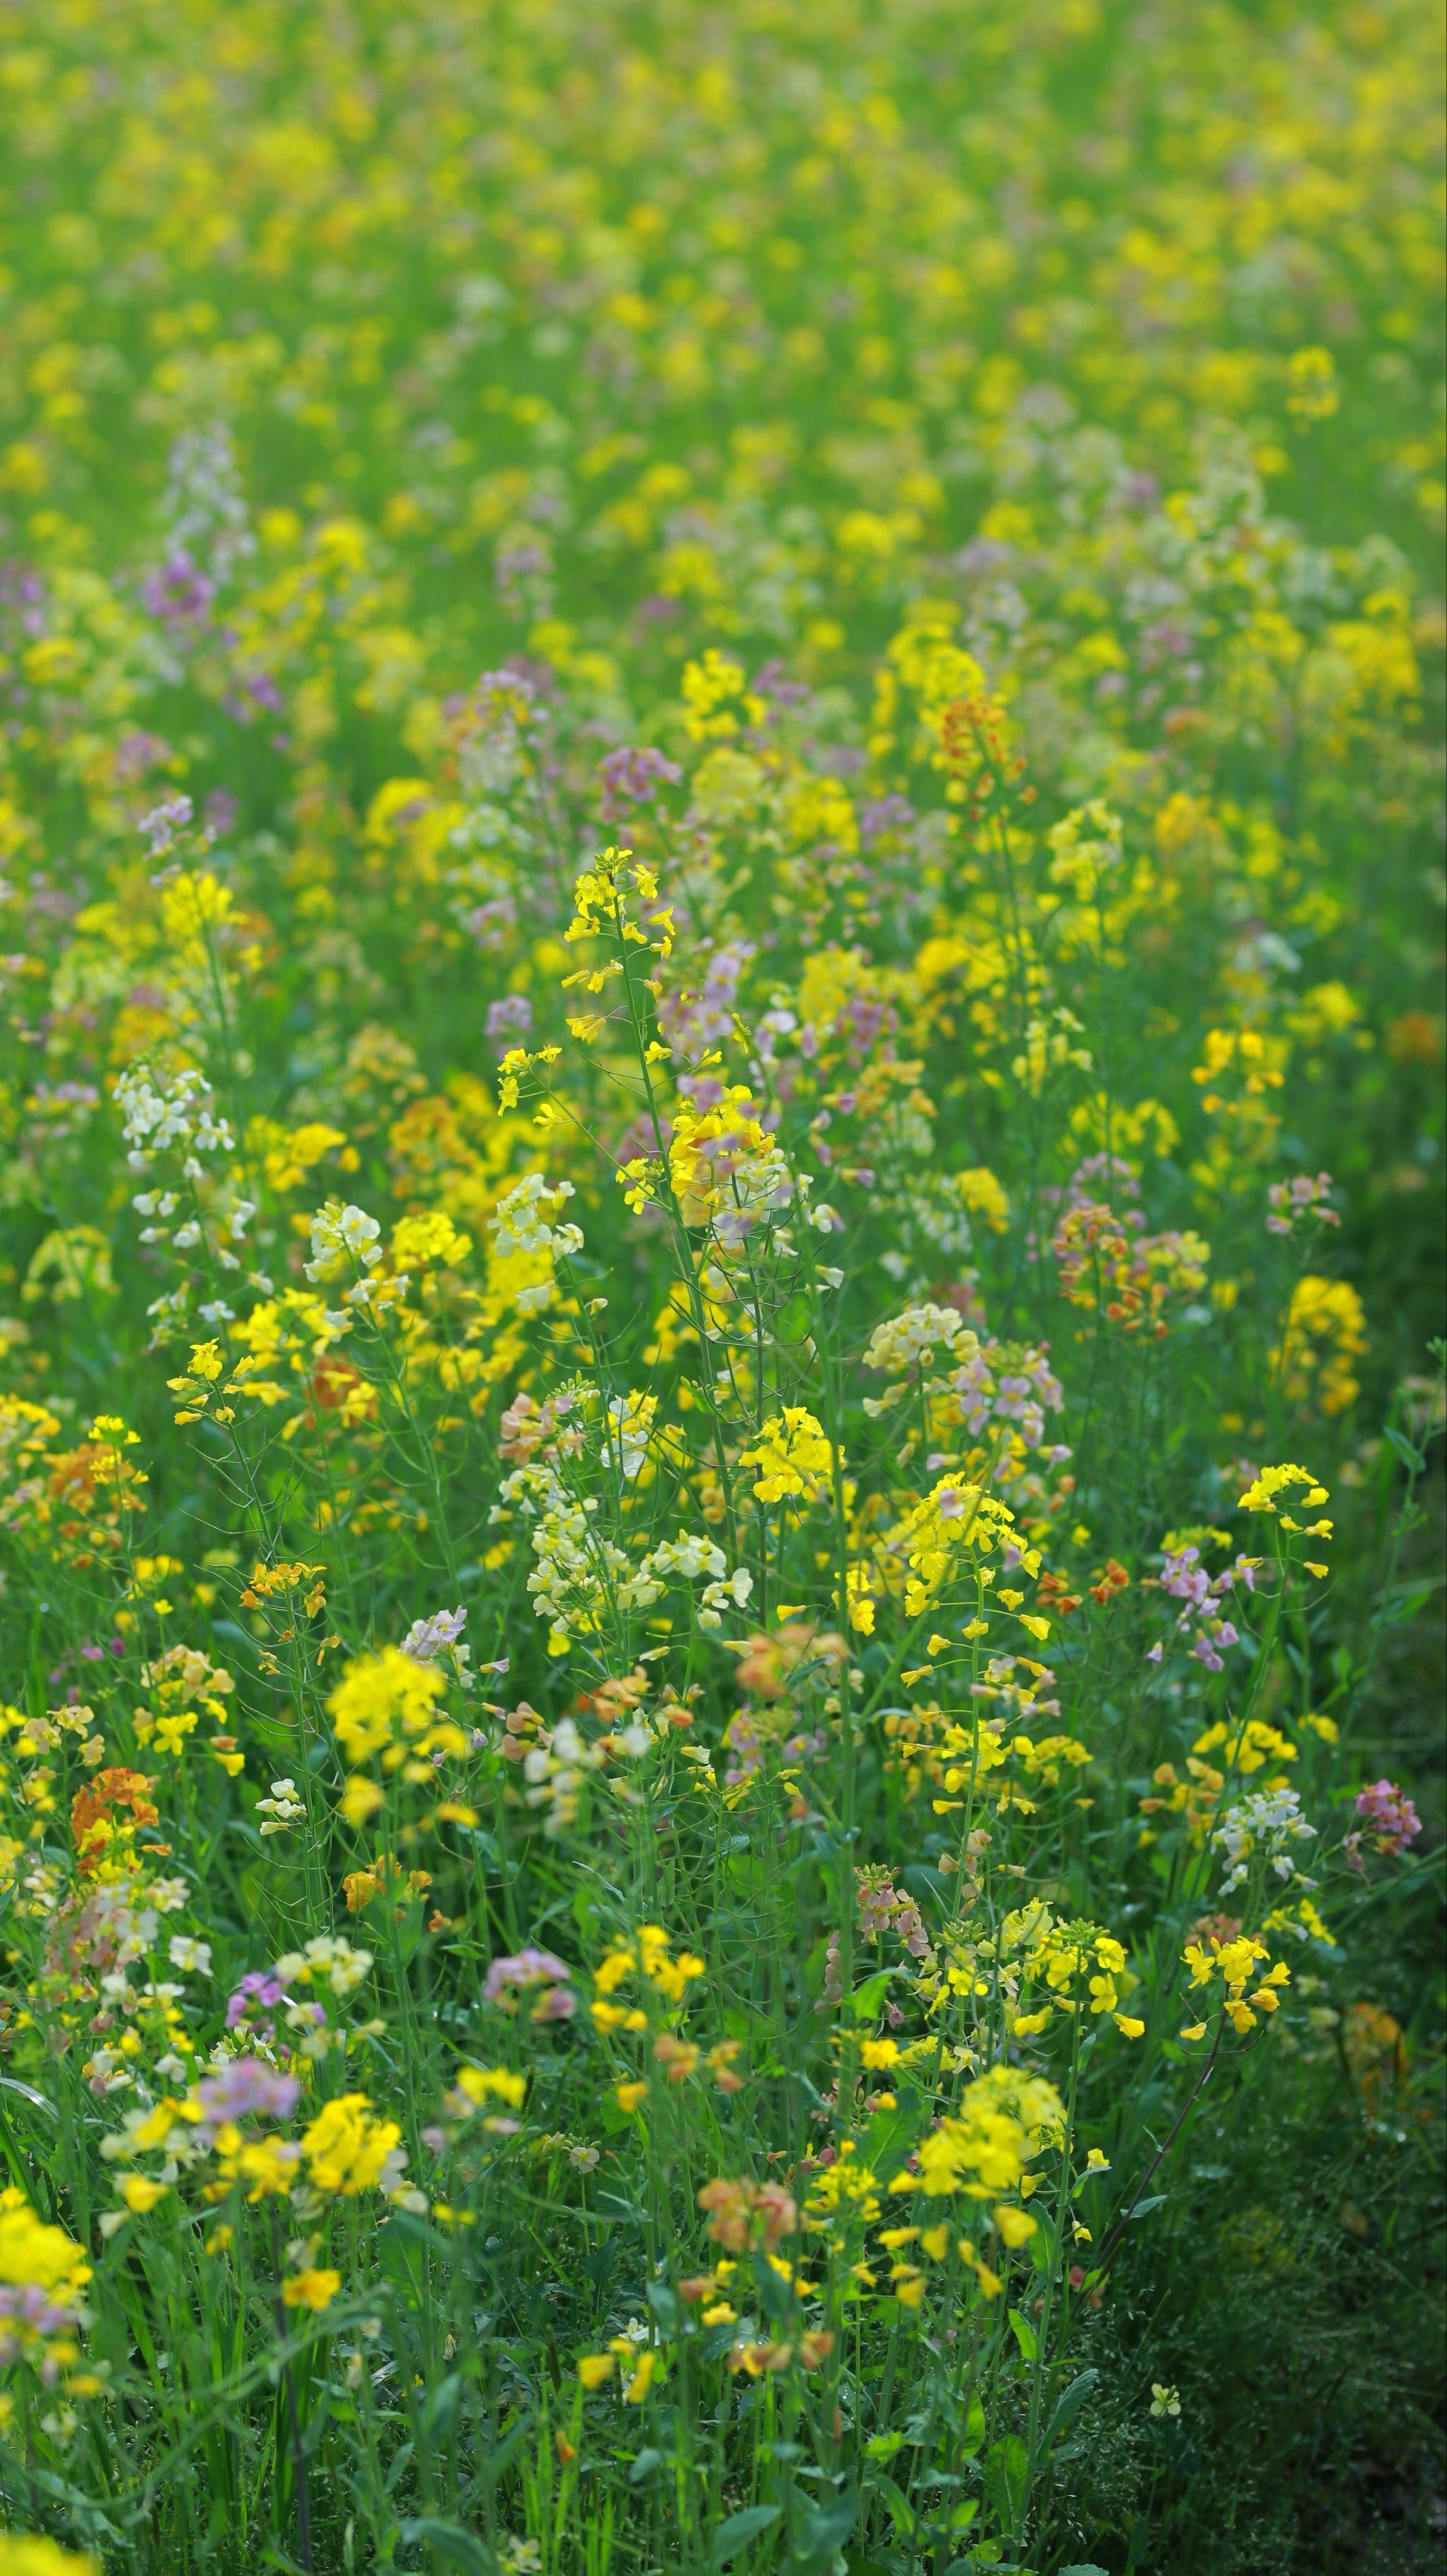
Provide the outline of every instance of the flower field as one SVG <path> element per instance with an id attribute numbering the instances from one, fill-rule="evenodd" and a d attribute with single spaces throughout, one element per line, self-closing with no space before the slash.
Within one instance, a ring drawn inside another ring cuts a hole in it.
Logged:
<path id="1" fill-rule="evenodd" d="M 1438 29 L 1412 0 L 590 0 L 11 0 L 0 23 L 0 2510 L 0 2576 L 720 2576 L 1413 2576 L 1442 2534 L 1440 1840 L 1443 268 Z"/>

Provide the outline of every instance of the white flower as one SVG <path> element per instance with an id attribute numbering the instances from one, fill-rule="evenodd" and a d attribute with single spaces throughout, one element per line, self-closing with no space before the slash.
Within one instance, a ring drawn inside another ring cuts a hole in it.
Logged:
<path id="1" fill-rule="evenodd" d="M 1252 1857 L 1260 1856 L 1283 1883 L 1297 1878 L 1305 1886 L 1315 1883 L 1302 1878 L 1290 1853 L 1291 1844 L 1315 1839 L 1315 1829 L 1301 1814 L 1298 1793 L 1286 1787 L 1254 1793 L 1231 1806 L 1211 1839 L 1224 1851 L 1230 1867 L 1220 1889 L 1223 1896 L 1246 1881 Z"/>
<path id="2" fill-rule="evenodd" d="M 342 1275 L 351 1264 L 370 1270 L 382 1257 L 376 1241 L 381 1232 L 379 1222 L 354 1204 L 330 1200 L 311 1219 L 312 1260 L 306 1264 L 306 1276 L 316 1283 Z"/>
<path id="3" fill-rule="evenodd" d="M 167 1954 L 170 1964 L 184 1971 L 192 1971 L 204 1977 L 211 1973 L 212 1950 L 209 1944 L 184 1934 L 177 1934 L 170 1937 Z"/>
<path id="4" fill-rule="evenodd" d="M 306 1813 L 304 1805 L 295 1795 L 295 1783 L 290 1777 L 272 1781 L 270 1797 L 257 1800 L 256 1812 L 271 1819 L 259 1828 L 263 1836 L 281 1832 Z"/>
<path id="5" fill-rule="evenodd" d="M 865 1354 L 865 1364 L 873 1370 L 892 1375 L 903 1373 L 916 1364 L 931 1365 L 937 1346 L 950 1354 L 967 1332 L 958 1310 L 927 1303 L 908 1307 L 901 1315 L 876 1327 Z M 967 1338 L 974 1343 L 972 1332 Z"/>
<path id="6" fill-rule="evenodd" d="M 196 1067 L 156 1076 L 145 1062 L 126 1067 L 116 1083 L 115 1097 L 123 1117 L 123 1133 L 131 1150 L 127 1158 L 132 1170 L 145 1170 L 155 1152 L 176 1143 L 189 1148 L 187 1161 L 197 1177 L 201 1176 L 196 1154 L 234 1150 L 234 1139 L 227 1123 L 214 1117 L 209 1107 L 212 1087 Z"/>
<path id="7" fill-rule="evenodd" d="M 543 1173 L 535 1171 L 524 1176 L 501 1200 L 488 1221 L 494 1236 L 494 1250 L 499 1258 L 547 1251 L 555 1257 L 565 1257 L 583 1246 L 582 1230 L 571 1224 L 555 1228 L 549 1219 L 574 1192 L 573 1184 L 565 1180 L 551 1184 Z"/>
<path id="8" fill-rule="evenodd" d="M 466 1623 L 466 1610 L 460 1605 L 455 1611 L 441 1610 L 427 1618 L 415 1621 L 402 1642 L 400 1652 L 419 1663 L 433 1663 L 442 1650 L 455 1645 Z"/>

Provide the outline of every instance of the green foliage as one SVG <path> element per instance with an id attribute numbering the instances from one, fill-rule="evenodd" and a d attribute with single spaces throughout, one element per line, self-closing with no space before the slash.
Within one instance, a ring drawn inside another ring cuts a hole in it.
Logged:
<path id="1" fill-rule="evenodd" d="M 1441 1325 L 1439 74 L 1418 9 L 863 1 L 283 7 L 20 0 L 0 42 L 0 837 L 6 928 L 0 967 L 0 2505 L 0 2576 L 385 2569 L 489 2575 L 1282 2576 L 1430 2566 L 1441 2455 L 1440 1485 Z"/>

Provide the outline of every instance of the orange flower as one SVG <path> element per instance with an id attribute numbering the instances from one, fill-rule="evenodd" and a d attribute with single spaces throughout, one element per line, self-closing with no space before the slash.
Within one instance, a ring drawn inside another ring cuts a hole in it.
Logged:
<path id="1" fill-rule="evenodd" d="M 107 1827 L 110 1818 L 118 1812 L 128 1812 L 132 1829 L 159 1822 L 158 1810 L 148 1794 L 153 1784 L 149 1776 L 121 1767 L 104 1768 L 76 1792 L 71 1804 L 71 1828 L 81 1875 L 93 1875 L 99 1868 L 112 1840 L 108 1830 L 97 1831 L 97 1827 Z"/>

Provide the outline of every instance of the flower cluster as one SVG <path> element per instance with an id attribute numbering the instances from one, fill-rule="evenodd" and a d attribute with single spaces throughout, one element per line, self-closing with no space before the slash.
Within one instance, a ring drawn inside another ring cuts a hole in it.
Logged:
<path id="1" fill-rule="evenodd" d="M 1436 28 L 1406 1 L 1193 10 L 1025 0 L 1007 16 L 925 0 L 686 7 L 10 3 L 0 58 L 5 331 L 0 387 L 0 2096 L 14 2191 L 0 2196 L 0 2482 L 14 2511 L 118 2561 L 368 2567 L 458 2550 L 521 2576 L 713 2565 L 1050 2567 L 1117 2555 L 1134 2443 L 1155 2529 L 1264 2533 L 1316 2436 L 1300 2381 L 1222 2391 L 1188 2322 L 1206 2248 L 1249 2348 L 1289 2267 L 1280 2141 L 1326 2173 L 1354 2105 L 1368 2142 L 1339 2223 L 1364 2249 L 1415 2244 L 1434 2107 L 1434 2021 L 1368 2000 L 1411 1991 L 1439 1817 L 1415 1777 L 1442 1385 L 1431 1292 L 1443 1174 L 1430 718 L 1442 694 Z M 1295 2262 L 1303 2349 L 1426 2328 L 1417 2266 L 1391 2265 L 1389 2312 L 1342 2265 Z M 1176 2219 L 1207 2118 L 1209 2238 Z"/>

